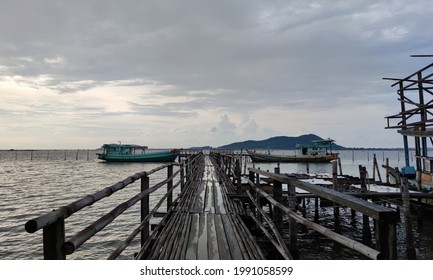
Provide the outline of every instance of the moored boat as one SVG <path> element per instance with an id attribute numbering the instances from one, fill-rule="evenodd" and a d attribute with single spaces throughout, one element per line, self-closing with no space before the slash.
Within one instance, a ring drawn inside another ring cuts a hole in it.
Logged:
<path id="1" fill-rule="evenodd" d="M 325 162 L 329 162 L 333 160 L 338 159 L 338 153 L 332 153 L 331 147 L 334 140 L 329 139 L 325 140 L 312 141 L 311 145 L 297 145 L 296 148 L 302 153 L 299 155 L 280 155 L 268 153 L 258 153 L 254 151 L 248 150 L 246 151 L 253 162 L 311 162 L 321 163 Z"/>
<path id="2" fill-rule="evenodd" d="M 178 149 L 164 150 L 150 151 L 147 146 L 134 145 L 128 144 L 120 144 L 104 144 L 101 148 L 103 149 L 102 153 L 98 153 L 98 158 L 107 162 L 171 162 L 175 161 L 181 151 L 177 150 Z"/>

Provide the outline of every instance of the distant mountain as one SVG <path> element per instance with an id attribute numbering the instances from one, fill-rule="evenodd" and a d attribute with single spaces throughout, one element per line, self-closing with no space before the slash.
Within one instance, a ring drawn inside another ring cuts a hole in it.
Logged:
<path id="1" fill-rule="evenodd" d="M 296 149 L 297 144 L 309 145 L 313 141 L 322 140 L 326 140 L 314 134 L 308 134 L 296 137 L 279 136 L 257 141 L 251 140 L 241 142 L 237 142 L 219 147 L 219 148 L 224 149 L 269 149 L 286 149 L 291 150 Z M 342 150 L 347 149 L 334 143 L 332 146 L 333 149 L 338 150 Z"/>

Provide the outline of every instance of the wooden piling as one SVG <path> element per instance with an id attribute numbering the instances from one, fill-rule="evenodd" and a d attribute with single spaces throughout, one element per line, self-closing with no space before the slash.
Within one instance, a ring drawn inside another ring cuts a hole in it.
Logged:
<path id="1" fill-rule="evenodd" d="M 338 190 L 338 184 L 337 167 L 337 161 L 332 161 L 332 167 L 333 185 L 333 190 Z M 334 214 L 334 218 L 338 218 L 339 214 L 339 208 L 336 203 L 333 203 L 334 207 L 333 208 Z"/>
<path id="2" fill-rule="evenodd" d="M 410 204 L 409 189 L 407 180 L 403 179 L 400 178 L 400 188 L 402 196 L 403 204 L 403 209 L 405 229 L 406 253 L 407 259 L 412 260 L 416 259 L 416 251 L 414 245 L 414 238 L 412 230 L 412 223 L 410 209 Z"/>
<path id="3" fill-rule="evenodd" d="M 385 163 L 386 169 L 386 183 L 388 184 L 390 183 L 389 176 L 390 172 L 389 174 L 389 158 L 386 158 L 386 165 Z"/>
<path id="4" fill-rule="evenodd" d="M 173 165 L 169 165 L 167 168 L 167 179 L 169 179 L 167 183 L 167 191 L 171 190 L 171 189 L 173 186 L 173 179 L 171 178 L 173 174 Z M 167 197 L 167 211 L 169 210 L 172 204 L 173 196 L 172 192 L 170 192 Z"/>
<path id="5" fill-rule="evenodd" d="M 297 237 L 297 222 L 294 218 L 289 216 L 289 249 L 292 255 L 295 259 L 299 259 L 299 251 Z M 295 212 L 296 210 L 297 205 L 296 190 L 295 186 L 294 186 L 290 184 L 287 185 L 288 191 L 288 203 L 289 209 L 290 209 Z M 274 172 L 278 174 L 279 174 L 279 167 L 278 169 L 278 173 Z"/>
<path id="6" fill-rule="evenodd" d="M 369 216 L 364 214 L 363 214 L 363 239 L 367 242 L 371 242 L 371 231 L 369 221 Z M 366 179 L 367 174 L 366 167 L 361 165 L 359 165 L 360 178 L 361 184 L 361 193 L 363 193 L 367 192 L 367 188 Z"/>
<path id="7" fill-rule="evenodd" d="M 149 213 L 149 196 L 145 196 L 141 201 L 141 221 L 142 223 Z M 149 237 L 149 221 L 146 221 L 143 228 L 141 231 L 141 245 L 142 247 Z M 149 189 L 149 177 L 150 176 L 146 175 L 145 176 L 141 178 L 141 192 L 145 191 Z"/>
<path id="8" fill-rule="evenodd" d="M 282 203 L 282 183 L 277 180 L 273 180 L 273 191 L 274 199 L 280 203 Z M 283 230 L 282 212 L 279 208 L 274 208 L 274 222 L 276 225 L 278 230 L 281 234 L 283 233 L 282 228 Z M 280 171 L 279 167 L 275 167 L 274 172 L 279 175 Z"/>
<path id="9" fill-rule="evenodd" d="M 377 170 L 378 177 L 380 182 L 382 182 L 382 181 L 381 177 L 380 172 L 377 161 L 376 154 L 374 154 L 373 163 L 373 181 L 375 181 L 375 174 Z"/>
<path id="10" fill-rule="evenodd" d="M 338 159 L 339 172 L 342 177 L 343 175 L 342 168 L 341 159 L 339 156 L 338 158 L 337 161 Z"/>

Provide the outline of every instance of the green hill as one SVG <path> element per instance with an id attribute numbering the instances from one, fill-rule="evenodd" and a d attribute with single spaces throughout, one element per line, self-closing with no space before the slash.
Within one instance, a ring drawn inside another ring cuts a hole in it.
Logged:
<path id="1" fill-rule="evenodd" d="M 219 147 L 221 149 L 274 149 L 286 149 L 291 150 L 296 149 L 297 144 L 309 145 L 312 141 L 321 140 L 326 140 L 314 134 L 301 135 L 303 136 L 293 137 L 281 136 L 273 137 L 263 140 L 250 140 L 241 142 L 237 142 Z M 337 145 L 338 144 L 333 144 L 332 148 L 336 150 L 342 150 L 347 148 Z"/>

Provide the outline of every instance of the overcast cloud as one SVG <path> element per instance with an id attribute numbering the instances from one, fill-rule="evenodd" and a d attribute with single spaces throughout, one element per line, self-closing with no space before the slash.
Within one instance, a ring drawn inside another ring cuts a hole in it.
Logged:
<path id="1" fill-rule="evenodd" d="M 201 0 L 175 1 L 15 1 L 0 0 L 0 148 L 95 148 L 102 144 L 120 141 L 157 147 L 187 147 L 201 145 L 215 146 L 251 139 L 257 140 L 280 135 L 295 136 L 307 133 L 333 138 L 341 145 L 351 147 L 402 147 L 401 136 L 394 130 L 385 130 L 385 116 L 399 112 L 396 92 L 383 77 L 401 78 L 432 62 L 430 58 L 410 58 L 411 54 L 433 54 L 433 6 L 428 0 L 346 1 L 326 0 L 310 1 L 205 1 Z"/>

